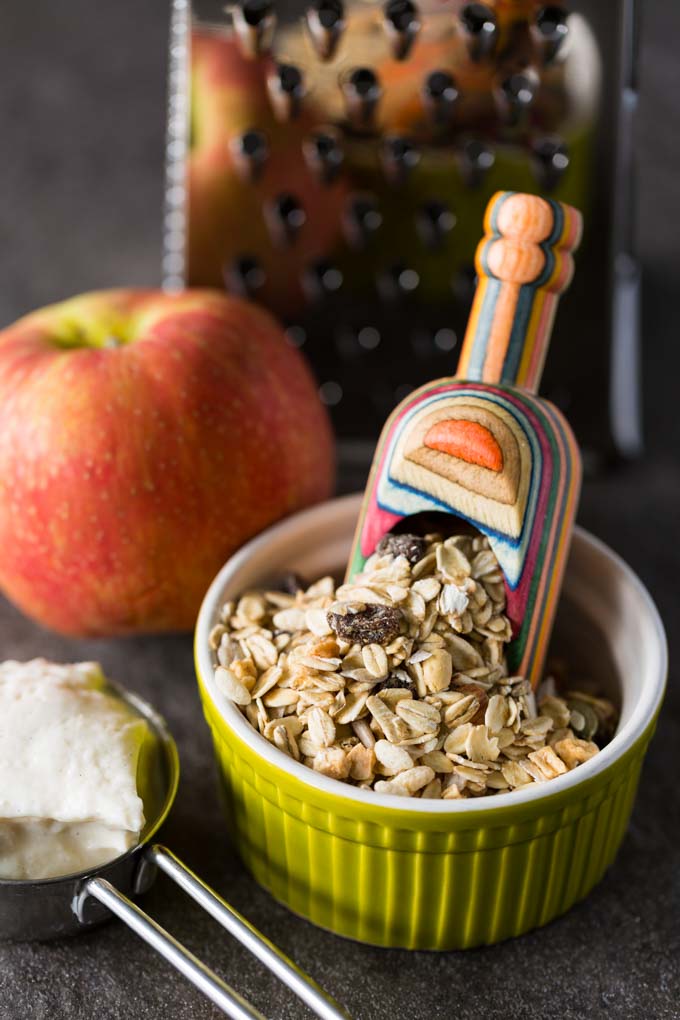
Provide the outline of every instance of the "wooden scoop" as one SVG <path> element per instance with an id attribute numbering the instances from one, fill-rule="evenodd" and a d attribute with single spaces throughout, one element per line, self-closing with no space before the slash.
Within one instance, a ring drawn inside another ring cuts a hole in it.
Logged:
<path id="1" fill-rule="evenodd" d="M 581 471 L 579 451 L 570 426 L 555 406 L 536 396 L 559 295 L 569 284 L 573 270 L 573 255 L 581 236 L 581 214 L 558 201 L 510 192 L 499 192 L 490 200 L 485 217 L 485 235 L 477 248 L 476 265 L 479 281 L 455 378 L 441 378 L 418 389 L 399 404 L 384 426 L 373 461 L 348 568 L 348 580 L 361 570 L 381 538 L 404 518 L 426 511 L 445 511 L 471 524 L 488 538 L 503 571 L 513 638 L 507 651 L 510 671 L 527 676 L 535 688 L 540 678 L 561 585 L 580 488 Z"/>

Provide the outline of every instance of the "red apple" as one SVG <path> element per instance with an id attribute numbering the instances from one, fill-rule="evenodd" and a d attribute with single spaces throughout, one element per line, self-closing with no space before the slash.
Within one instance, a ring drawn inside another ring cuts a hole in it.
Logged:
<path id="1" fill-rule="evenodd" d="M 279 122 L 274 115 L 267 88 L 267 77 L 275 65 L 269 56 L 252 59 L 243 56 L 234 35 L 198 27 L 192 33 L 191 54 L 191 141 L 188 165 L 188 280 L 191 285 L 224 286 L 224 271 L 240 255 L 256 256 L 265 270 L 266 282 L 256 298 L 280 314 L 293 314 L 303 302 L 301 279 L 311 261 L 331 254 L 341 235 L 341 214 L 346 197 L 346 187 L 342 181 L 324 187 L 306 165 L 302 143 L 317 124 L 309 98 L 304 100 L 302 114 L 291 122 Z M 272 238 L 266 211 L 281 194 L 292 194 L 303 206 L 307 218 L 291 246 L 283 247 Z M 231 144 L 249 129 L 259 129 L 267 139 L 269 154 L 258 181 L 243 180 L 236 165 Z"/>
<path id="2" fill-rule="evenodd" d="M 197 290 L 170 297 L 159 292 L 120 290 L 83 295 L 31 314 L 0 333 L 0 587 L 24 612 L 57 631 L 75 635 L 105 635 L 190 628 L 208 583 L 226 558 L 244 541 L 284 515 L 329 496 L 333 480 L 333 446 L 329 422 L 304 361 L 267 312 L 218 292 Z"/>

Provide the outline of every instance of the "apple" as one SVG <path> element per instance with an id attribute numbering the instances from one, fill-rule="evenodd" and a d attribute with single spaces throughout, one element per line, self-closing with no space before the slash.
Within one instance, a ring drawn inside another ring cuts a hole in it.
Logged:
<path id="1" fill-rule="evenodd" d="M 303 141 L 317 125 L 310 98 L 303 100 L 301 114 L 290 122 L 280 122 L 273 113 L 266 80 L 274 66 L 271 56 L 250 58 L 243 55 L 235 35 L 206 28 L 193 29 L 191 47 L 191 138 L 187 169 L 188 211 L 187 273 L 189 285 L 224 287 L 224 272 L 239 255 L 256 256 L 265 271 L 266 281 L 256 298 L 280 315 L 293 315 L 305 301 L 301 280 L 310 262 L 331 255 L 340 237 L 347 188 L 341 179 L 326 187 L 307 166 L 303 153 Z M 292 194 L 303 206 L 307 219 L 290 247 L 280 245 L 271 233 L 265 210 L 282 194 Z M 252 128 L 264 133 L 270 150 L 261 175 L 254 183 L 240 175 L 231 143 Z"/>
<path id="2" fill-rule="evenodd" d="M 300 353 L 288 344 L 281 329 L 264 310 L 216 291 L 195 290 L 172 296 L 151 290 L 112 290 L 83 295 L 32 313 L 0 333 L 0 589 L 30 616 L 50 628 L 70 635 L 107 635 L 187 629 L 193 625 L 202 596 L 220 566 L 244 541 L 284 515 L 330 496 L 334 473 L 332 432 L 311 375 Z"/>

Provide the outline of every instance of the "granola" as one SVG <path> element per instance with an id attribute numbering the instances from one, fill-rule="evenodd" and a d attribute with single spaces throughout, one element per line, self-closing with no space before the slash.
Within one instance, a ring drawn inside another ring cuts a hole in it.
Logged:
<path id="1" fill-rule="evenodd" d="M 337 586 L 328 576 L 307 587 L 298 581 L 284 590 L 247 592 L 236 602 L 226 602 L 209 639 L 215 656 L 215 682 L 261 734 L 288 755 L 320 773 L 377 792 L 432 799 L 461 799 L 520 789 L 562 775 L 595 755 L 614 730 L 617 710 L 606 699 L 575 691 L 559 695 L 550 676 L 536 695 L 523 677 L 507 675 L 504 648 L 511 638 L 502 573 L 487 539 L 481 536 L 387 536 L 353 582 Z"/>

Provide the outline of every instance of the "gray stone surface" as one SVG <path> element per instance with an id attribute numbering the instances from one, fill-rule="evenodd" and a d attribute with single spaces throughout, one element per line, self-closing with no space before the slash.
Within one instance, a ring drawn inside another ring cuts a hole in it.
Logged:
<path id="1" fill-rule="evenodd" d="M 616 863 L 588 900 L 542 931 L 494 948 L 444 955 L 381 951 L 342 941 L 293 917 L 256 886 L 230 851 L 218 812 L 211 752 L 194 685 L 190 640 L 186 637 L 108 642 L 72 642 L 43 632 L 0 602 L 0 654 L 5 657 L 99 658 L 109 672 L 156 704 L 167 717 L 179 744 L 183 770 L 179 795 L 163 838 L 242 912 L 328 987 L 359 1020 L 479 1018 L 680 1017 L 680 809 L 677 787 L 680 707 L 675 660 L 680 626 L 678 522 L 680 518 L 680 428 L 676 419 L 679 321 L 677 302 L 680 137 L 677 98 L 680 75 L 675 41 L 680 30 L 678 5 L 649 0 L 645 6 L 644 91 L 642 100 L 640 234 L 646 274 L 645 329 L 650 454 L 645 463 L 587 484 L 580 520 L 625 556 L 653 591 L 668 627 L 671 646 L 671 680 L 656 739 L 650 750 L 631 827 Z M 6 5 L 0 37 L 2 156 L 0 163 L 0 322 L 71 292 L 119 283 L 157 281 L 166 0 L 101 4 L 33 2 Z M 200 1020 L 218 1013 L 120 925 L 112 924 L 88 936 L 49 945 L 0 945 L 0 1019 Z M 161 877 L 146 899 L 145 907 L 273 1019 L 302 1018 L 308 1013 Z"/>

